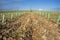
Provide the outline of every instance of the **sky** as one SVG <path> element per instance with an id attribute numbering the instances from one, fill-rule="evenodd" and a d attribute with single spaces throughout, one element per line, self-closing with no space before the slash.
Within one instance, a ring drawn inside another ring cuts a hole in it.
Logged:
<path id="1" fill-rule="evenodd" d="M 49 10 L 52 9 L 50 10 L 56 9 L 60 10 L 60 0 L 0 0 L 0 10 L 27 10 L 31 9 L 36 10 Z"/>

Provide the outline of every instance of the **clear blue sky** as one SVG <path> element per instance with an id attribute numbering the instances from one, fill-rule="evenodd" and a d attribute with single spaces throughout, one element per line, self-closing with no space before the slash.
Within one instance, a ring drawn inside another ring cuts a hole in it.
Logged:
<path id="1" fill-rule="evenodd" d="M 60 0 L 0 0 L 0 10 L 18 10 L 16 9 L 20 10 L 25 9 L 23 10 L 27 9 L 31 9 L 29 8 L 34 9 L 59 9 L 60 11 Z"/>

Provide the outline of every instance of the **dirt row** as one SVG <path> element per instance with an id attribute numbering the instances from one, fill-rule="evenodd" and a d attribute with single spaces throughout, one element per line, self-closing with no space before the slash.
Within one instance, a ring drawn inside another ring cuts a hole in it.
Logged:
<path id="1" fill-rule="evenodd" d="M 6 30 L 6 32 L 3 34 L 7 33 L 10 34 L 10 31 L 11 33 L 13 32 L 16 31 L 19 35 L 18 35 L 19 36 L 18 38 L 16 37 L 16 38 L 9 37 L 9 39 L 8 40 L 60 40 L 60 33 L 59 33 L 60 29 L 58 28 L 58 25 L 50 21 L 51 20 L 45 19 L 44 17 L 39 16 L 32 12 L 26 15 L 24 15 L 24 16 L 20 17 L 17 20 L 11 23 L 10 25 L 13 26 L 9 30 Z M 7 40 L 7 39 L 4 39 L 4 40 Z M 14 30 L 14 31 L 11 30 Z M 15 28 L 16 28 L 16 29 Z M 11 31 L 12 31 L 12 32 Z M 13 35 L 12 35 L 13 36 Z"/>

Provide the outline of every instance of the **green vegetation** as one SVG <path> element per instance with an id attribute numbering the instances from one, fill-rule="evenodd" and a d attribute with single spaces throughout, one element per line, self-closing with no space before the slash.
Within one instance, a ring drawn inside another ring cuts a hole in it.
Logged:
<path id="1" fill-rule="evenodd" d="M 59 24 L 60 22 L 60 14 L 57 18 L 57 24 Z"/>
<path id="2" fill-rule="evenodd" d="M 60 14 L 60 12 L 52 11 L 34 11 L 34 12 L 43 17 L 49 19 L 47 20 L 51 20 L 51 21 L 59 24 L 60 22 L 59 23 L 60 18 L 59 20 L 60 17 L 58 17 Z"/>
<path id="3" fill-rule="evenodd" d="M 6 23 L 5 22 L 5 15 L 2 15 L 2 24 Z"/>
<path id="4" fill-rule="evenodd" d="M 2 15 L 3 19 L 2 17 L 2 23 L 6 20 L 4 19 L 9 19 L 14 21 L 16 18 L 24 14 L 24 15 L 28 13 L 30 11 L 0 11 L 0 16 L 2 13 L 3 17 Z M 58 17 L 60 14 L 60 12 L 48 11 L 38 11 L 34 10 L 36 11 L 32 11 L 39 15 L 44 17 L 57 23 L 59 23 L 59 21 L 60 17 Z M 57 19 L 56 20 L 56 18 L 57 18 Z"/>
<path id="5" fill-rule="evenodd" d="M 51 14 L 47 13 L 49 14 L 47 16 L 49 20 L 51 18 Z"/>

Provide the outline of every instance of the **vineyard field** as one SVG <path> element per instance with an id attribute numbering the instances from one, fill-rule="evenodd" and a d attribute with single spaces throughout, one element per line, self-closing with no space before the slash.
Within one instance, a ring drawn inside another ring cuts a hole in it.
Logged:
<path id="1" fill-rule="evenodd" d="M 36 11 L 30 10 L 28 11 L 0 11 L 0 40 L 60 40 L 60 12 L 50 11 Z"/>

